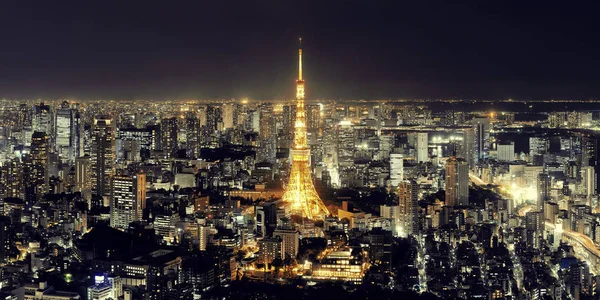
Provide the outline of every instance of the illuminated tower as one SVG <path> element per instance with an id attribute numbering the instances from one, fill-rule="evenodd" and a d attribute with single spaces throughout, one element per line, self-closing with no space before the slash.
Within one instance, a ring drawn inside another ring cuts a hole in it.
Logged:
<path id="1" fill-rule="evenodd" d="M 294 126 L 294 137 L 293 148 L 290 150 L 291 154 L 292 162 L 289 181 L 282 199 L 290 205 L 292 212 L 300 214 L 304 217 L 311 219 L 321 219 L 329 213 L 326 207 L 315 190 L 312 179 L 309 160 L 310 152 L 307 141 L 304 83 L 302 76 L 302 50 L 300 47 L 299 52 L 299 76 L 296 82 L 296 118 Z"/>

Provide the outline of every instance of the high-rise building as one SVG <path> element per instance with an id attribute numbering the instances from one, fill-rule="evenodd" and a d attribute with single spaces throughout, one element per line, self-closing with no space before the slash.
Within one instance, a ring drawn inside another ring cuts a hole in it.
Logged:
<path id="1" fill-rule="evenodd" d="M 178 142 L 177 138 L 178 130 L 177 118 L 173 117 L 169 118 L 161 119 L 161 132 L 162 140 L 161 144 L 167 158 L 174 158 L 177 152 L 178 148 Z"/>
<path id="2" fill-rule="evenodd" d="M 258 262 L 265 264 L 271 264 L 275 259 L 279 259 L 283 260 L 285 258 L 284 253 L 285 255 L 284 248 L 284 242 L 281 238 L 275 237 L 277 238 L 264 238 L 258 242 L 259 250 Z"/>
<path id="3" fill-rule="evenodd" d="M 597 185 L 595 172 L 594 167 L 590 166 L 585 166 L 581 168 L 581 173 L 582 183 L 585 195 L 589 206 L 592 206 L 592 197 L 595 192 L 597 188 Z"/>
<path id="4" fill-rule="evenodd" d="M 294 229 L 278 228 L 273 232 L 273 237 L 278 237 L 283 241 L 284 255 L 289 257 L 294 258 L 298 255 L 299 249 L 299 232 Z"/>
<path id="5" fill-rule="evenodd" d="M 91 200 L 91 195 L 93 183 L 92 178 L 92 174 L 91 159 L 89 156 L 79 157 L 75 159 L 75 192 L 81 192 L 84 198 Z M 88 202 L 88 208 L 91 208 L 91 204 L 92 203 Z"/>
<path id="6" fill-rule="evenodd" d="M 311 219 L 319 219 L 329 214 L 327 207 L 323 203 L 315 189 L 312 179 L 312 174 L 310 164 L 310 149 L 308 145 L 306 126 L 305 97 L 304 81 L 302 77 L 302 49 L 299 49 L 299 76 L 296 85 L 296 100 L 297 98 L 295 129 L 294 134 L 294 146 L 290 151 L 292 163 L 289 180 L 281 199 L 290 206 L 292 212 L 301 214 L 304 217 Z"/>
<path id="7" fill-rule="evenodd" d="M 232 129 L 236 127 L 238 122 L 238 106 L 240 105 L 233 103 L 227 103 L 222 106 L 222 111 L 223 129 Z"/>
<path id="8" fill-rule="evenodd" d="M 396 205 L 395 206 L 381 205 L 380 208 L 380 217 L 388 219 L 392 221 L 392 229 L 394 236 L 406 236 L 405 228 L 404 219 L 400 212 L 400 206 Z"/>
<path id="9" fill-rule="evenodd" d="M 90 156 L 92 172 L 92 189 L 95 194 L 99 196 L 109 195 L 111 191 L 110 187 L 111 177 L 114 173 L 116 155 L 115 142 L 114 126 L 112 118 L 108 117 L 99 117 L 94 119 L 94 121 L 91 136 L 91 143 Z"/>
<path id="10" fill-rule="evenodd" d="M 208 131 L 212 133 L 218 129 L 218 124 L 223 121 L 222 120 L 222 112 L 221 107 L 214 105 L 208 105 L 206 108 L 206 124 Z"/>
<path id="11" fill-rule="evenodd" d="M 538 198 L 537 196 L 536 211 L 540 213 L 541 217 L 540 218 L 540 223 L 539 227 L 543 230 L 544 226 L 544 211 L 545 203 L 551 200 L 550 193 L 551 185 L 551 181 L 550 177 L 547 173 L 543 172 L 538 175 L 537 188 Z"/>
<path id="12" fill-rule="evenodd" d="M 145 207 L 146 195 L 146 175 L 142 173 L 139 173 L 132 176 L 126 175 L 117 175 L 113 176 L 111 188 L 112 188 L 110 207 L 111 223 L 111 227 L 123 229 L 127 229 L 131 222 L 142 220 L 142 214 Z"/>
<path id="13" fill-rule="evenodd" d="M 55 142 L 56 150 L 60 158 L 63 162 L 71 161 L 72 162 L 75 156 L 75 148 L 72 143 L 74 139 L 73 134 L 74 120 L 73 111 L 69 107 L 67 103 L 63 103 L 60 108 L 56 112 L 55 135 Z"/>
<path id="14" fill-rule="evenodd" d="M 32 136 L 30 158 L 31 156 L 31 170 L 33 172 L 29 174 L 30 178 L 29 184 L 33 185 L 35 194 L 38 198 L 48 192 L 49 188 L 49 172 L 48 168 L 49 164 L 49 136 L 44 132 L 35 131 Z"/>
<path id="15" fill-rule="evenodd" d="M 475 131 L 473 127 L 463 128 L 463 140 L 462 147 L 460 147 L 460 152 L 457 153 L 459 157 L 464 158 L 467 162 L 470 169 L 474 168 L 476 164 L 477 160 L 476 146 L 475 141 L 476 140 Z"/>
<path id="16" fill-rule="evenodd" d="M 510 142 L 508 143 L 499 143 L 497 146 L 497 157 L 498 161 L 508 161 L 506 162 L 514 161 L 515 150 L 514 149 L 514 142 Z"/>
<path id="17" fill-rule="evenodd" d="M 311 105 L 306 105 L 307 128 L 308 133 L 309 132 L 316 132 L 320 130 L 321 128 L 321 106 L 317 104 L 313 104 Z"/>
<path id="18" fill-rule="evenodd" d="M 532 157 L 545 154 L 548 150 L 549 146 L 549 140 L 545 137 L 530 137 L 529 140 L 529 153 L 531 157 Z"/>
<path id="19" fill-rule="evenodd" d="M 255 231 L 257 236 L 264 237 L 270 236 L 273 232 L 276 227 L 277 223 L 277 208 L 274 203 L 268 202 L 261 205 L 255 205 Z"/>
<path id="20" fill-rule="evenodd" d="M 291 135 L 293 134 L 296 112 L 296 106 L 294 105 L 286 105 L 284 106 L 283 107 L 282 128 L 282 129 L 284 133 L 288 133 Z"/>
<path id="21" fill-rule="evenodd" d="M 198 227 L 199 247 L 199 251 L 206 251 L 210 242 L 210 232 L 211 230 L 210 226 L 202 225 L 199 224 Z"/>
<path id="22" fill-rule="evenodd" d="M 199 157 L 201 145 L 200 140 L 201 128 L 199 120 L 194 116 L 188 116 L 185 121 L 186 133 L 186 147 L 188 155 L 193 158 Z"/>
<path id="23" fill-rule="evenodd" d="M 23 167 L 21 163 L 18 158 L 14 158 L 10 160 L 5 161 L 0 169 L 0 187 L 2 188 L 1 195 L 2 199 L 9 197 L 14 198 L 21 198 L 23 186 Z"/>
<path id="24" fill-rule="evenodd" d="M 417 161 L 418 163 L 422 162 L 425 163 L 429 161 L 428 142 L 428 133 L 426 132 L 421 132 L 417 133 L 416 147 L 417 157 Z"/>
<path id="25" fill-rule="evenodd" d="M 473 118 L 472 123 L 474 128 L 475 142 L 475 153 L 476 161 L 479 162 L 487 158 L 489 134 L 490 126 L 490 122 L 488 118 Z"/>
<path id="26" fill-rule="evenodd" d="M 45 103 L 40 103 L 40 105 L 35 105 L 33 109 L 32 123 L 33 131 L 42 132 L 46 133 L 49 136 L 52 132 L 52 116 L 50 106 L 43 104 Z"/>
<path id="27" fill-rule="evenodd" d="M 468 165 L 465 160 L 461 159 L 462 158 L 451 157 L 446 164 L 445 185 L 445 206 L 465 206 L 469 205 L 469 173 Z"/>
<path id="28" fill-rule="evenodd" d="M 404 161 L 403 154 L 392 153 L 391 155 L 390 153 L 390 185 L 394 187 L 397 187 L 403 179 L 404 172 L 403 169 L 403 163 Z"/>
<path id="29" fill-rule="evenodd" d="M 260 124 L 259 135 L 261 148 L 257 152 L 257 160 L 262 161 L 274 162 L 276 153 L 276 138 L 275 121 L 273 108 L 272 104 L 268 103 L 264 103 L 260 105 Z"/>
<path id="30" fill-rule="evenodd" d="M 402 229 L 401 232 L 403 232 L 407 235 L 414 235 L 418 234 L 418 216 L 417 212 L 418 204 L 418 186 L 415 180 L 405 180 L 400 183 L 398 187 L 399 205 L 399 211 L 401 218 Z"/>

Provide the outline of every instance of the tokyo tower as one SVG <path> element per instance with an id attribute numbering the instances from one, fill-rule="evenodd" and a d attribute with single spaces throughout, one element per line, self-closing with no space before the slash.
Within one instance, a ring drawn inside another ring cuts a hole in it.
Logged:
<path id="1" fill-rule="evenodd" d="M 307 135 L 305 105 L 305 96 L 304 81 L 302 77 L 302 57 L 301 38 L 300 38 L 299 61 L 299 74 L 296 83 L 296 118 L 294 128 L 294 139 L 293 148 L 290 149 L 292 162 L 289 180 L 282 198 L 284 202 L 290 206 L 292 213 L 301 214 L 302 216 L 312 220 L 317 219 L 322 219 L 329 214 L 328 210 L 319 196 L 316 191 L 312 180 L 310 164 L 309 165 L 310 150 L 307 143 Z"/>

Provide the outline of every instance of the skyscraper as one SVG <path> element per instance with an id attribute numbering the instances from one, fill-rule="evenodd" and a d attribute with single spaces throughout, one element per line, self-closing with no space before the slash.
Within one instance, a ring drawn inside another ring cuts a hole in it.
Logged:
<path id="1" fill-rule="evenodd" d="M 0 169 L 0 184 L 2 188 L 2 195 L 0 195 L 3 198 L 9 197 L 16 198 L 20 198 L 21 196 L 23 184 L 23 167 L 21 163 L 18 158 L 14 158 L 11 160 L 5 161 Z"/>
<path id="2" fill-rule="evenodd" d="M 44 104 L 43 102 L 38 105 L 34 106 L 33 112 L 32 123 L 33 131 L 43 132 L 49 135 L 52 133 L 52 119 L 50 106 Z"/>
<path id="3" fill-rule="evenodd" d="M 488 118 L 473 118 L 472 123 L 474 128 L 475 138 L 475 152 L 476 162 L 480 162 L 487 157 L 487 143 L 489 136 L 490 123 Z"/>
<path id="4" fill-rule="evenodd" d="M 93 182 L 92 181 L 92 174 L 91 161 L 90 156 L 85 156 L 83 157 L 79 157 L 75 159 L 75 192 L 80 192 L 84 198 L 88 200 L 88 208 L 91 208 L 91 195 Z"/>
<path id="5" fill-rule="evenodd" d="M 27 183 L 29 187 L 29 200 L 33 199 L 33 195 L 37 199 L 49 191 L 49 175 L 48 171 L 49 147 L 49 140 L 48 135 L 44 132 L 37 131 L 33 133 L 31 141 L 31 150 L 29 163 L 29 167 L 26 173 L 28 177 Z"/>
<path id="6" fill-rule="evenodd" d="M 91 137 L 91 147 L 90 152 L 91 156 L 92 180 L 92 189 L 95 194 L 100 196 L 109 195 L 111 191 L 110 186 L 111 177 L 114 173 L 114 169 L 116 154 L 115 143 L 114 126 L 112 118 L 106 116 L 95 118 L 94 120 Z"/>
<path id="7" fill-rule="evenodd" d="M 308 105 L 306 106 L 307 114 L 307 128 L 308 132 L 317 132 L 321 127 L 321 106 L 317 104 L 311 104 L 313 105 Z"/>
<path id="8" fill-rule="evenodd" d="M 161 144 L 167 158 L 174 158 L 177 152 L 178 148 L 177 139 L 178 129 L 177 118 L 172 117 L 170 118 L 165 118 L 161 120 L 161 132 L 162 140 Z"/>
<path id="9" fill-rule="evenodd" d="M 418 163 L 422 162 L 425 163 L 429 161 L 428 142 L 428 133 L 426 132 L 418 132 L 417 135 L 416 145 L 417 147 L 417 161 Z"/>
<path id="10" fill-rule="evenodd" d="M 390 183 L 393 187 L 397 187 L 403 179 L 403 163 L 404 161 L 403 154 L 392 153 L 391 155 L 390 153 Z"/>
<path id="11" fill-rule="evenodd" d="M 282 198 L 284 202 L 290 205 L 292 211 L 310 219 L 319 219 L 329 214 L 328 210 L 315 190 L 311 174 L 311 170 L 309 161 L 310 151 L 308 147 L 306 127 L 305 99 L 304 82 L 302 78 L 302 49 L 299 49 L 299 76 L 296 85 L 296 99 L 297 99 L 295 128 L 294 135 L 294 147 L 290 150 L 292 159 L 292 165 L 289 180 Z"/>
<path id="12" fill-rule="evenodd" d="M 222 109 L 223 129 L 231 129 L 235 128 L 238 122 L 238 104 L 232 103 L 228 103 L 223 105 Z"/>
<path id="13" fill-rule="evenodd" d="M 417 214 L 418 198 L 418 186 L 415 180 L 405 180 L 400 183 L 398 187 L 399 204 L 400 210 L 400 214 L 402 222 L 403 232 L 408 235 L 414 235 L 418 234 L 418 218 Z"/>
<path id="14" fill-rule="evenodd" d="M 536 211 L 540 213 L 539 221 L 541 223 L 537 226 L 543 230 L 545 226 L 545 220 L 544 209 L 545 203 L 550 200 L 550 194 L 551 182 L 550 177 L 547 173 L 543 172 L 538 175 L 537 188 L 537 192 L 538 194 L 536 206 Z"/>
<path id="15" fill-rule="evenodd" d="M 114 175 L 112 181 L 110 207 L 110 221 L 111 227 L 123 229 L 127 229 L 131 222 L 142 220 L 142 212 L 145 207 L 146 193 L 146 175 L 142 173 L 139 173 L 132 176 L 124 175 Z"/>
<path id="16" fill-rule="evenodd" d="M 462 159 L 454 157 L 451 157 L 446 165 L 445 184 L 445 206 L 465 206 L 469 205 L 469 190 L 468 192 L 469 182 L 468 165 L 466 161 Z"/>

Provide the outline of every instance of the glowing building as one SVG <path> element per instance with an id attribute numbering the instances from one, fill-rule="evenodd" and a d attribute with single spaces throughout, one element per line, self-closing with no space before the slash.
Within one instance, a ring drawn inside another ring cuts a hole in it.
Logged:
<path id="1" fill-rule="evenodd" d="M 364 276 L 364 272 L 366 268 L 363 262 L 358 257 L 354 256 L 350 250 L 343 250 L 339 251 L 334 251 L 328 254 L 318 263 L 313 266 L 313 273 L 310 279 L 318 281 L 342 281 L 356 284 L 360 284 Z"/>
<path id="2" fill-rule="evenodd" d="M 309 158 L 310 152 L 307 141 L 307 130 L 306 126 L 304 82 L 302 78 L 302 49 L 299 49 L 299 76 L 296 85 L 296 97 L 297 101 L 296 108 L 296 118 L 294 128 L 294 144 L 292 149 L 290 150 L 292 162 L 289 181 L 282 199 L 289 204 L 293 213 L 301 214 L 304 217 L 311 219 L 321 219 L 329 213 L 326 207 L 315 190 L 311 174 Z"/>
<path id="3" fill-rule="evenodd" d="M 446 167 L 445 196 L 446 206 L 465 206 L 469 205 L 469 198 L 468 191 L 469 183 L 468 166 L 465 160 L 453 157 L 447 162 Z"/>

